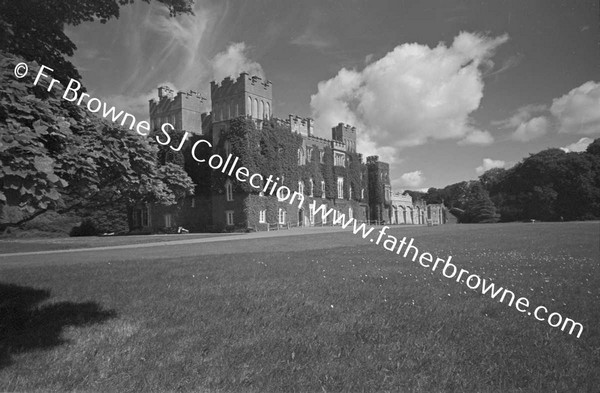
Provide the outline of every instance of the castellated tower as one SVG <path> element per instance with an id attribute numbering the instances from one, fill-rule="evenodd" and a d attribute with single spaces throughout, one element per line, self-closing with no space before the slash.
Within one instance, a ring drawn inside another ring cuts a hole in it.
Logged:
<path id="1" fill-rule="evenodd" d="M 338 125 L 332 128 L 332 139 L 335 141 L 344 143 L 348 152 L 356 152 L 356 128 L 352 126 L 343 123 L 339 123 Z"/>
<path id="2" fill-rule="evenodd" d="M 194 91 L 183 92 L 179 92 L 175 95 L 173 90 L 166 86 L 162 86 L 158 88 L 158 99 L 153 99 L 149 100 L 149 110 L 151 126 L 151 130 L 160 129 L 164 123 L 169 123 L 177 130 L 182 130 L 201 135 L 203 134 L 202 119 L 202 114 L 205 110 L 205 106 L 206 98 Z"/>
<path id="3" fill-rule="evenodd" d="M 213 126 L 212 133 L 215 144 L 218 142 L 221 134 L 228 126 L 227 121 L 240 116 L 247 116 L 258 121 L 258 127 L 261 127 L 261 121 L 272 118 L 272 82 L 267 80 L 263 81 L 261 77 L 255 76 L 249 76 L 247 72 L 242 72 L 234 82 L 229 76 L 227 77 L 219 84 L 212 80 L 211 85 L 212 121 Z"/>
<path id="4" fill-rule="evenodd" d="M 272 116 L 272 82 L 267 80 L 263 81 L 259 76 L 249 76 L 248 73 L 242 72 L 234 82 L 230 77 L 226 77 L 219 86 L 215 81 L 211 82 L 211 91 L 212 117 L 213 123 L 229 120 L 241 116 L 249 116 L 254 119 L 259 120 L 270 119 Z"/>

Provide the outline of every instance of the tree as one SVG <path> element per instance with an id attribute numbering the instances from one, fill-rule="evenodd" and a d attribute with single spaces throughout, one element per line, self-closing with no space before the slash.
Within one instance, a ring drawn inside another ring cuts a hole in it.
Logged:
<path id="1" fill-rule="evenodd" d="M 138 202 L 153 202 L 172 204 L 185 195 L 193 192 L 193 182 L 180 166 L 169 162 L 162 166 L 157 165 L 157 148 L 145 138 L 131 131 L 89 113 L 81 107 L 62 99 L 60 89 L 54 88 L 49 93 L 41 83 L 33 87 L 34 71 L 22 79 L 16 79 L 12 72 L 15 65 L 24 60 L 15 56 L 0 56 L 0 84 L 3 88 L 0 93 L 0 209 L 6 206 L 15 206 L 27 212 L 27 216 L 19 221 L 0 224 L 0 228 L 20 225 L 52 209 L 61 213 L 76 210 L 97 210 L 107 206 Z M 30 62 L 29 66 L 32 71 L 40 67 Z"/>
<path id="2" fill-rule="evenodd" d="M 71 78 L 81 80 L 81 76 L 71 62 L 65 59 L 65 56 L 73 56 L 76 46 L 64 32 L 65 24 L 74 26 L 87 21 L 99 21 L 104 24 L 110 19 L 119 17 L 119 10 L 121 6 L 134 3 L 135 0 L 20 0 L 0 0 L 0 31 L 4 32 L 0 37 L 0 51 L 16 54 L 24 58 L 28 61 L 35 61 L 55 69 L 54 76 L 61 81 L 67 81 Z M 168 7 L 171 16 L 182 14 L 193 14 L 193 0 L 157 0 Z M 149 4 L 151 0 L 143 0 Z"/>
<path id="3" fill-rule="evenodd" d="M 493 223 L 499 221 L 499 216 L 496 212 L 496 208 L 490 198 L 486 190 L 480 182 L 470 182 L 469 189 L 466 198 L 465 209 L 464 213 L 459 218 L 461 222 L 478 223 Z"/>

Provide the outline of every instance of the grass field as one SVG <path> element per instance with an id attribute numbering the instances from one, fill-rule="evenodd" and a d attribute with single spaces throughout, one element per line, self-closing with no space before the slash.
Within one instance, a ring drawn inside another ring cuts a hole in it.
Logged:
<path id="1" fill-rule="evenodd" d="M 458 225 L 429 228 L 395 227 L 388 232 L 398 237 L 413 236 L 419 249 L 444 258 L 451 255 L 455 264 L 529 298 L 533 305 L 543 305 L 585 325 L 580 339 L 470 289 L 348 232 L 211 243 L 206 243 L 189 257 L 92 262 L 85 261 L 53 264 L 0 265 L 0 391 L 101 391 L 330 392 L 334 391 L 481 392 L 600 392 L 600 223 Z"/>

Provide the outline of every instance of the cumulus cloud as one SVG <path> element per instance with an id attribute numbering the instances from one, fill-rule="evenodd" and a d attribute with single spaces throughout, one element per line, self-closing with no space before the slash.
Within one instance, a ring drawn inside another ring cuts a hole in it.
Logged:
<path id="1" fill-rule="evenodd" d="M 530 104 L 520 108 L 509 118 L 503 120 L 491 122 L 492 124 L 503 129 L 514 130 L 510 136 L 511 139 L 521 141 L 529 141 L 546 134 L 550 125 L 549 117 L 541 115 L 548 112 L 548 106 L 541 104 Z"/>
<path id="2" fill-rule="evenodd" d="M 520 124 L 514 132 L 511 137 L 511 138 L 515 140 L 524 142 L 532 140 L 537 138 L 546 134 L 549 126 L 549 120 L 544 116 L 539 116 L 541 117 L 536 117 L 529 120 Z"/>
<path id="3" fill-rule="evenodd" d="M 566 152 L 582 152 L 586 150 L 589 144 L 593 143 L 593 139 L 586 137 L 580 139 L 578 139 L 580 140 L 564 147 L 559 148 Z"/>
<path id="4" fill-rule="evenodd" d="M 247 56 L 247 49 L 244 42 L 230 44 L 226 50 L 215 55 L 211 63 L 213 74 L 213 80 L 218 82 L 228 76 L 235 78 L 242 72 L 246 72 L 252 75 L 256 75 L 265 78 L 265 75 L 261 65 L 259 63 L 249 60 Z"/>
<path id="5" fill-rule="evenodd" d="M 317 130 L 323 132 L 339 122 L 349 123 L 358 127 L 363 137 L 362 144 L 370 143 L 377 148 L 386 147 L 399 148 L 424 144 L 429 140 L 457 139 L 467 143 L 486 144 L 494 140 L 488 132 L 478 130 L 471 125 L 469 115 L 479 107 L 483 92 L 483 71 L 493 66 L 491 59 L 497 47 L 508 40 L 508 36 L 491 37 L 462 31 L 449 47 L 442 42 L 434 48 L 414 43 L 399 45 L 380 59 L 369 63 L 362 71 L 341 69 L 336 76 L 318 84 L 318 92 L 311 97 L 311 106 Z"/>
<path id="6" fill-rule="evenodd" d="M 412 188 L 421 186 L 425 180 L 425 178 L 420 170 L 411 172 L 405 173 L 401 175 L 398 184 L 403 187 L 408 187 Z"/>
<path id="7" fill-rule="evenodd" d="M 506 162 L 501 160 L 494 160 L 490 158 L 485 158 L 483 159 L 483 163 L 482 165 L 477 167 L 475 172 L 479 175 L 480 175 L 491 169 L 496 168 L 503 168 L 506 166 Z"/>
<path id="8" fill-rule="evenodd" d="M 559 98 L 553 100 L 550 110 L 558 121 L 558 132 L 563 133 L 586 135 L 596 135 L 600 134 L 600 83 L 592 81 L 588 81 Z"/>
<path id="9" fill-rule="evenodd" d="M 488 145 L 494 142 L 493 136 L 487 131 L 475 130 L 471 130 L 465 138 L 458 142 L 461 145 Z"/>

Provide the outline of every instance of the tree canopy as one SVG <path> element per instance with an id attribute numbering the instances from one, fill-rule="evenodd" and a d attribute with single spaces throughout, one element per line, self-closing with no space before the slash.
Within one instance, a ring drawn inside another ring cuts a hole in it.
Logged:
<path id="1" fill-rule="evenodd" d="M 0 206 L 17 206 L 29 214 L 23 221 L 0 224 L 4 226 L 15 226 L 49 210 L 63 212 L 75 209 L 97 209 L 124 203 L 151 202 L 171 204 L 186 194 L 193 192 L 193 183 L 181 166 L 168 162 L 161 166 L 157 164 L 157 148 L 145 138 L 126 129 L 89 113 L 84 109 L 61 98 L 61 91 L 55 88 L 49 93 L 42 84 L 33 87 L 34 71 L 22 79 L 16 79 L 12 72 L 15 65 L 24 60 L 12 55 L 2 55 L 0 61 L 1 72 L 0 83 L 4 88 L 0 91 Z M 39 69 L 37 63 L 28 63 L 31 71 Z"/>

